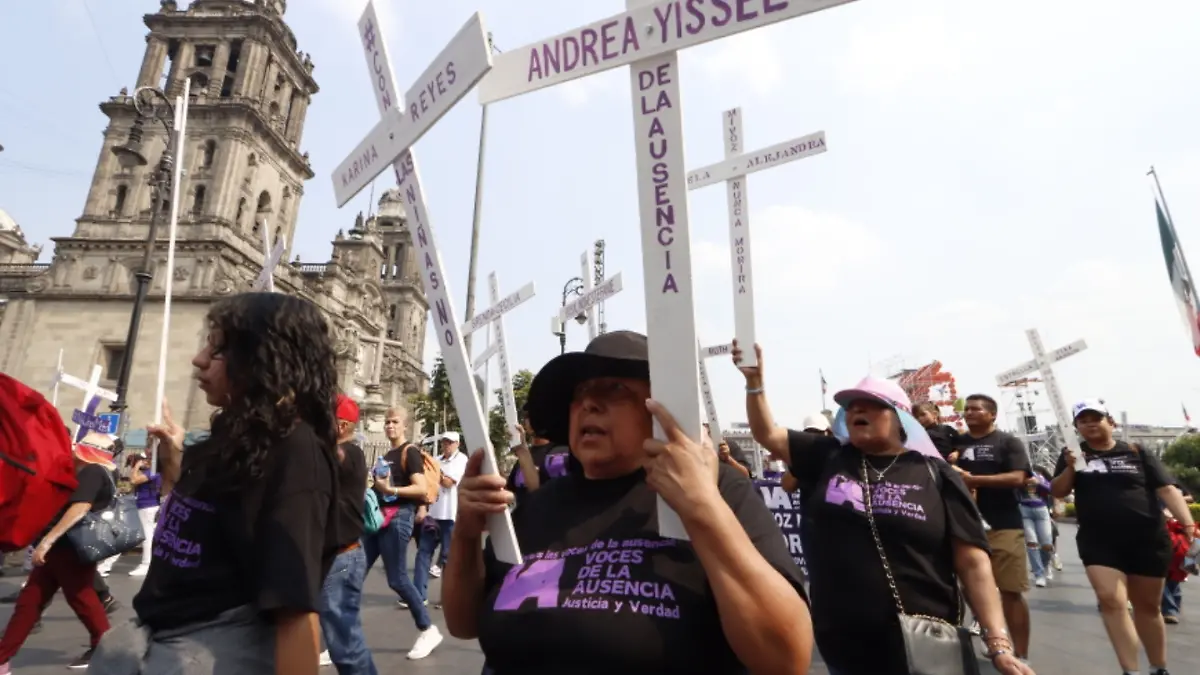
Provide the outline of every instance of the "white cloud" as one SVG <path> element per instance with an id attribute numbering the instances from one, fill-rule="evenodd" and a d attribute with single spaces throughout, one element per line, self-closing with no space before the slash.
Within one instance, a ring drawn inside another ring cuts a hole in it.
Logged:
<path id="1" fill-rule="evenodd" d="M 335 17 L 338 23 L 349 25 L 355 32 L 367 4 L 366 0 L 318 0 L 317 4 L 322 11 Z M 376 2 L 375 6 L 381 27 L 381 31 L 390 42 L 389 47 L 394 53 L 396 47 L 396 40 L 400 37 L 402 26 L 398 16 L 399 12 L 393 10 L 388 2 Z"/>
<path id="2" fill-rule="evenodd" d="M 772 92 L 784 82 L 785 62 L 782 52 L 776 45 L 771 33 L 764 31 L 753 31 L 723 39 L 713 48 L 701 51 L 696 58 L 697 65 L 706 76 L 722 84 L 739 83 L 747 85 L 754 94 L 761 95 Z M 689 53 L 684 51 L 684 65 L 688 65 Z"/>
<path id="3" fill-rule="evenodd" d="M 852 29 L 846 56 L 840 60 L 840 82 L 850 93 L 888 95 L 905 92 L 915 85 L 932 86 L 959 78 L 969 69 L 969 47 L 972 37 L 949 26 L 943 14 L 906 17 L 898 21 L 864 25 Z"/>
<path id="4" fill-rule="evenodd" d="M 576 79 L 555 87 L 554 90 L 570 108 L 577 108 L 596 103 L 601 100 L 619 94 L 623 88 L 628 89 L 629 77 L 627 69 L 617 68 L 583 78 Z"/>
<path id="5" fill-rule="evenodd" d="M 890 265 L 884 258 L 884 243 L 871 229 L 840 214 L 820 212 L 794 205 L 774 205 L 755 211 L 751 217 L 751 225 L 756 297 L 769 303 L 774 299 L 794 298 L 797 293 L 819 294 L 856 285 L 883 272 Z M 694 273 L 699 279 L 728 286 L 732 265 L 728 240 L 702 240 L 694 243 Z"/>

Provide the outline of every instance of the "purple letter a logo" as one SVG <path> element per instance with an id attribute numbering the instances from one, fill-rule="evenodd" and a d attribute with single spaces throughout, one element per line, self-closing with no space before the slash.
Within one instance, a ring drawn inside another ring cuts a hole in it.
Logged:
<path id="1" fill-rule="evenodd" d="M 521 565 L 513 566 L 506 575 L 494 604 L 494 611 L 516 611 L 528 598 L 535 598 L 537 608 L 558 608 L 559 584 L 563 572 L 565 560 L 537 560 L 527 566 Z"/>

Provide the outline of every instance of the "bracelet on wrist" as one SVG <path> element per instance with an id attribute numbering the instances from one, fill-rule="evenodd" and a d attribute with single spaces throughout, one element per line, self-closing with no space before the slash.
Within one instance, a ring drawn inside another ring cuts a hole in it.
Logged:
<path id="1" fill-rule="evenodd" d="M 758 387 L 753 387 L 747 386 L 745 390 L 747 394 L 753 395 L 764 394 L 764 388 L 760 386 Z"/>
<path id="2" fill-rule="evenodd" d="M 987 653 L 987 657 L 989 660 L 994 662 L 996 658 L 1002 655 L 1014 653 L 1009 649 L 997 649 Z"/>

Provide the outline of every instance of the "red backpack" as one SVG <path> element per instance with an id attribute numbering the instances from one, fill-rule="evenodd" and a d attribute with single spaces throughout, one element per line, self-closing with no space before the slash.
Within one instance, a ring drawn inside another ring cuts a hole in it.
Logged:
<path id="1" fill-rule="evenodd" d="M 0 553 L 20 550 L 33 543 L 66 504 L 77 483 L 69 434 L 57 410 L 39 393 L 10 377 L 0 373 Z"/>

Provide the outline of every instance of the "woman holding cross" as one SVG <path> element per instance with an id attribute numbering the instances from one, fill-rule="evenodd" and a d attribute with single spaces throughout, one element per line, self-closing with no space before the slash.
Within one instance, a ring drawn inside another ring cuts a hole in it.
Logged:
<path id="1" fill-rule="evenodd" d="M 670 673 L 729 675 L 751 672 L 798 675 L 808 672 L 813 642 L 801 577 L 771 515 L 748 479 L 718 459 L 711 445 L 688 438 L 670 413 L 651 399 L 646 337 L 621 331 L 598 336 L 584 352 L 564 354 L 549 362 L 533 380 L 528 398 L 529 413 L 545 427 L 546 440 L 569 445 L 571 471 L 526 496 L 513 514 L 513 525 L 525 555 L 521 566 L 503 564 L 480 542 L 487 515 L 504 511 L 513 498 L 498 475 L 480 475 L 482 452 L 473 453 L 459 491 L 459 511 L 442 595 L 447 625 L 454 637 L 479 639 L 491 671 L 499 675 L 557 672 Z M 662 538 L 658 533 L 656 496 L 661 496 L 680 516 L 691 542 Z M 665 432 L 665 442 L 652 437 L 655 420 Z"/>

